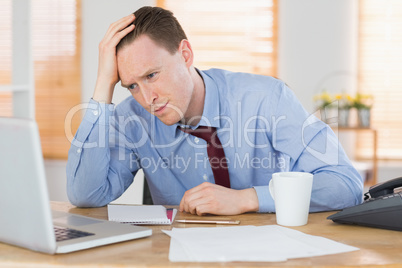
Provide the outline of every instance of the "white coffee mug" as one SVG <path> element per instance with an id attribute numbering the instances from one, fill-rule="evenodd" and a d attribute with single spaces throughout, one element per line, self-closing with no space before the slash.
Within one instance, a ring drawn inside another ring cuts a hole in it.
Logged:
<path id="1" fill-rule="evenodd" d="M 313 174 L 304 172 L 281 172 L 272 174 L 272 178 L 269 184 L 269 191 L 275 203 L 276 217 L 277 224 L 287 226 L 299 226 L 307 224 L 311 197 L 313 178 Z"/>

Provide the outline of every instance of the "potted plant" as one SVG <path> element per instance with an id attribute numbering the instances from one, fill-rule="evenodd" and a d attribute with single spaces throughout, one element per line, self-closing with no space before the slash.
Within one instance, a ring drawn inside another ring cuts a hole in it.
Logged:
<path id="1" fill-rule="evenodd" d="M 355 99 L 354 97 L 353 107 L 357 109 L 358 117 L 358 123 L 359 127 L 367 128 L 370 127 L 371 114 L 371 110 L 373 103 L 373 96 L 369 94 L 367 94 L 357 93 Z"/>
<path id="2" fill-rule="evenodd" d="M 324 91 L 322 93 L 314 96 L 314 101 L 316 106 L 317 107 L 315 108 L 320 110 L 321 120 L 327 123 L 331 117 L 330 115 L 330 111 L 333 105 L 332 104 L 334 100 L 333 98 L 328 92 Z"/>
<path id="3" fill-rule="evenodd" d="M 338 102 L 338 125 L 341 127 L 348 127 L 349 125 L 349 119 L 350 109 L 352 108 L 354 99 L 348 94 L 342 93 L 344 94 L 338 94 L 334 97 Z"/>

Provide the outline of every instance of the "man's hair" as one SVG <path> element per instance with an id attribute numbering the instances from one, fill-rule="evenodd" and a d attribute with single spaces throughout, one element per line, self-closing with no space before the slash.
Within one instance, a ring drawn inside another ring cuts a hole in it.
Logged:
<path id="1" fill-rule="evenodd" d="M 176 52 L 182 40 L 187 38 L 187 37 L 181 26 L 171 11 L 158 7 L 145 6 L 134 12 L 135 18 L 133 23 L 135 26 L 134 30 L 126 35 L 119 43 L 117 47 L 117 50 L 132 43 L 136 38 L 144 34 L 151 38 L 154 42 L 163 47 L 172 54 Z"/>

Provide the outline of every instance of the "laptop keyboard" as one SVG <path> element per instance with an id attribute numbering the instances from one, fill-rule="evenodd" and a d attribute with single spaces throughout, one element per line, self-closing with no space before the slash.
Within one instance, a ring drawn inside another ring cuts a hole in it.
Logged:
<path id="1" fill-rule="evenodd" d="M 89 236 L 94 235 L 94 233 L 91 233 L 77 230 L 64 227 L 56 226 L 54 226 L 54 229 L 56 237 L 56 241 L 58 242 L 72 239 L 77 238 Z"/>

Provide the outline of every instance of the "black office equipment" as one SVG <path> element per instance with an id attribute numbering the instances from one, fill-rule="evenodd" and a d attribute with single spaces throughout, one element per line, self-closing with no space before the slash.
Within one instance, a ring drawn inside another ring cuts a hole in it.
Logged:
<path id="1" fill-rule="evenodd" d="M 327 218 L 335 222 L 340 223 L 353 224 L 386 229 L 402 231 L 402 192 L 400 187 L 402 187 L 402 176 L 377 185 L 370 187 L 369 191 L 365 195 L 364 202 L 359 205 L 347 208 L 330 216 Z"/>

